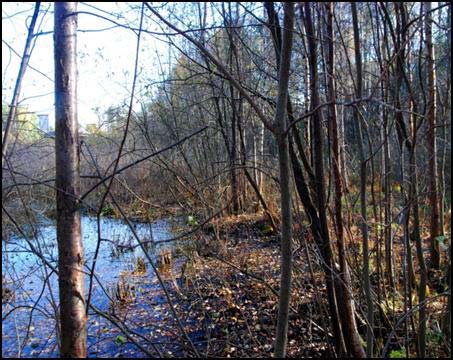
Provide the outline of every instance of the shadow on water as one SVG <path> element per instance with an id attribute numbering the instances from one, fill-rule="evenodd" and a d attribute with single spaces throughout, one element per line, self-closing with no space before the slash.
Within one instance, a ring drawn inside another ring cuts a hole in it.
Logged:
<path id="1" fill-rule="evenodd" d="M 58 280 L 56 275 L 50 273 L 50 269 L 43 266 L 42 260 L 31 252 L 25 240 L 19 237 L 11 237 L 8 242 L 2 241 L 2 288 L 6 289 L 2 293 L 2 357 L 58 357 L 58 348 L 55 315 L 58 311 L 54 308 L 58 301 Z M 108 218 L 101 218 L 101 234 L 102 242 L 96 266 L 96 274 L 102 286 L 96 281 L 93 286 L 92 303 L 102 311 L 112 312 L 133 326 L 134 330 L 145 336 L 158 332 L 165 336 L 166 331 L 172 331 L 161 326 L 155 327 L 159 322 L 169 316 L 168 309 L 155 275 L 140 247 L 129 247 L 137 244 L 127 224 L 119 220 Z M 133 356 L 143 356 L 134 345 L 126 341 L 121 332 L 99 316 L 90 313 L 88 324 L 88 355 L 92 357 Z M 34 245 L 40 248 L 46 259 L 56 267 L 58 258 L 55 225 L 47 223 L 40 226 L 37 237 L 33 241 Z M 150 224 L 134 223 L 135 230 L 142 241 L 167 239 L 173 236 L 169 220 L 160 220 Z M 95 217 L 82 216 L 82 234 L 85 251 L 87 272 L 91 266 L 97 242 L 97 223 Z M 147 250 L 156 265 L 159 253 L 166 252 L 170 245 L 152 245 Z M 88 288 L 88 275 L 85 282 L 86 292 Z M 114 301 L 114 306 L 109 299 L 109 295 Z"/>

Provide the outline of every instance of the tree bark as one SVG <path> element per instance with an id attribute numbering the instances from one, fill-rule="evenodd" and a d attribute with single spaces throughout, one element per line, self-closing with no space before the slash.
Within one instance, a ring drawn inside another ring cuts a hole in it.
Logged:
<path id="1" fill-rule="evenodd" d="M 315 177 L 314 182 L 316 193 L 316 204 L 318 211 L 318 216 L 320 229 L 320 247 L 325 264 L 324 268 L 326 275 L 326 281 L 330 313 L 337 351 L 341 357 L 345 353 L 345 343 L 339 319 L 336 295 L 335 292 L 335 279 L 336 267 L 333 260 L 333 255 L 329 236 L 326 211 L 326 206 L 323 151 L 322 115 L 319 110 L 314 112 L 312 118 L 314 151 L 313 152 Z M 316 36 L 313 25 L 311 11 L 311 3 L 305 2 L 303 9 L 303 17 L 306 29 L 308 49 L 308 56 L 310 80 L 310 106 L 312 111 L 317 108 L 320 103 L 318 89 L 318 81 L 316 41 Z"/>
<path id="2" fill-rule="evenodd" d="M 427 138 L 429 185 L 429 201 L 431 209 L 430 230 L 430 253 L 431 257 L 430 268 L 438 270 L 440 267 L 440 254 L 438 238 L 440 236 L 439 213 L 437 175 L 437 154 L 436 131 L 436 99 L 435 78 L 434 55 L 434 49 L 432 41 L 432 29 L 431 6 L 431 2 L 424 3 L 426 13 L 425 24 L 425 33 L 427 64 L 427 77 L 428 87 L 427 108 L 428 134 Z"/>
<path id="3" fill-rule="evenodd" d="M 423 303 L 426 298 L 427 270 L 424 257 L 422 242 L 420 231 L 419 206 L 418 201 L 418 185 L 416 169 L 416 148 L 414 145 L 410 154 L 410 180 L 411 192 L 409 202 L 412 203 L 413 221 L 413 231 L 416 244 L 416 249 L 420 270 L 419 297 L 419 303 Z M 419 312 L 419 319 L 417 339 L 418 347 L 418 355 L 421 359 L 425 357 L 426 339 L 426 305 L 421 305 Z"/>
<path id="4" fill-rule="evenodd" d="M 60 295 L 61 357 L 66 358 L 81 358 L 86 357 L 86 321 L 83 268 L 84 258 L 83 246 L 81 239 L 81 230 L 79 206 L 80 186 L 80 162 L 77 111 L 77 93 L 76 42 L 77 18 L 75 14 L 77 6 L 76 2 L 55 3 L 54 55 L 55 59 L 55 107 L 56 129 L 55 133 L 56 173 L 57 234 L 59 261 L 59 291 Z"/>
<path id="5" fill-rule="evenodd" d="M 369 258 L 368 235 L 367 210 L 366 182 L 367 180 L 367 163 L 363 141 L 362 128 L 360 122 L 360 116 L 358 108 L 359 105 L 355 105 L 353 114 L 358 134 L 358 140 L 360 164 L 360 191 L 361 213 L 361 224 L 363 240 L 363 281 L 367 306 L 367 317 L 368 321 L 367 328 L 367 348 L 366 353 L 367 357 L 373 357 L 373 328 L 374 322 L 373 307 L 373 303 L 369 273 Z M 356 84 L 356 98 L 359 99 L 362 97 L 362 65 L 360 45 L 360 38 L 356 3 L 351 2 L 352 12 L 354 39 L 355 58 L 357 79 Z"/>
<path id="6" fill-rule="evenodd" d="M 294 7 L 293 3 L 284 3 L 284 27 L 280 60 L 277 106 L 275 115 L 276 135 L 278 143 L 281 202 L 281 271 L 277 328 L 275 351 L 275 357 L 280 358 L 285 357 L 286 353 L 287 341 L 289 306 L 291 295 L 292 261 L 292 227 L 291 202 L 290 169 L 288 143 L 288 136 L 286 132 L 287 120 L 287 111 L 288 87 L 290 71 L 294 21 Z"/>
<path id="7" fill-rule="evenodd" d="M 333 2 L 324 3 L 325 9 L 325 20 L 326 28 L 324 33 L 324 37 L 327 75 L 327 94 L 328 100 L 332 103 L 328 109 L 328 124 L 331 152 L 331 164 L 333 171 L 333 178 L 335 195 L 334 200 L 334 212 L 337 240 L 340 269 L 340 279 L 339 284 L 342 296 L 337 296 L 337 301 L 340 307 L 344 310 L 339 313 L 342 320 L 342 328 L 344 337 L 348 351 L 355 357 L 361 358 L 366 357 L 357 328 L 354 313 L 354 305 L 351 282 L 345 251 L 342 209 L 342 187 L 340 170 L 339 166 L 340 162 L 337 117 L 336 108 L 335 104 L 336 98 L 334 56 L 333 10 Z"/>

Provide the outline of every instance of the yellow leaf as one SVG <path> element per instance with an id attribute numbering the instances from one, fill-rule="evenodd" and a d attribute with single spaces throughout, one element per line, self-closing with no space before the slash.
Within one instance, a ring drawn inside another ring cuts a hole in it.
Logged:
<path id="1" fill-rule="evenodd" d="M 393 185 L 393 189 L 395 192 L 399 192 L 401 191 L 401 187 L 399 183 L 394 183 Z"/>
<path id="2" fill-rule="evenodd" d="M 232 292 L 229 288 L 225 287 L 223 289 L 227 294 L 231 295 L 232 293 Z"/>

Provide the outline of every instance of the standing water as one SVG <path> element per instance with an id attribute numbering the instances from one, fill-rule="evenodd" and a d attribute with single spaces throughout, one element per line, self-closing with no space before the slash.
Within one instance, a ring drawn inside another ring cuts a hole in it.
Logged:
<path id="1" fill-rule="evenodd" d="M 7 293 L 2 300 L 2 357 L 58 357 L 58 338 L 55 317 L 58 312 L 58 279 L 49 267 L 43 266 L 43 261 L 31 251 L 25 239 L 18 237 L 11 237 L 7 242 L 2 240 L 2 264 L 3 294 Z M 154 273 L 131 231 L 125 222 L 109 218 L 101 218 L 101 245 L 97 261 L 92 293 L 92 304 L 102 311 L 112 313 L 111 299 L 120 302 L 124 292 L 134 293 L 134 300 L 129 304 L 127 312 L 137 314 L 132 317 L 140 333 L 147 335 L 153 332 L 152 324 L 146 324 L 145 319 L 156 321 L 167 314 L 158 313 L 166 302 L 162 296 Z M 121 332 L 101 317 L 90 314 L 88 321 L 88 356 L 93 357 L 106 357 L 117 356 L 121 346 L 121 356 L 134 355 L 135 346 L 127 342 Z M 36 238 L 31 241 L 35 247 L 40 249 L 46 260 L 57 268 L 58 253 L 55 225 L 50 223 L 39 226 Z M 82 235 L 85 252 L 86 272 L 90 271 L 98 239 L 97 218 L 88 216 L 81 216 Z M 160 220 L 151 224 L 134 223 L 133 225 L 141 241 L 156 241 L 172 237 L 169 221 Z M 154 262 L 161 249 L 151 243 L 148 252 Z M 88 296 L 89 278 L 85 276 L 85 296 Z M 115 314 L 124 320 L 129 316 L 117 310 Z M 152 298 L 151 307 L 149 301 L 141 301 Z"/>

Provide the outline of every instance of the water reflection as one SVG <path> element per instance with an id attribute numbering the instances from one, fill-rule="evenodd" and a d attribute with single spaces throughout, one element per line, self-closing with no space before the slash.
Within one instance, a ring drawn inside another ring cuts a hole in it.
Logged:
<path id="1" fill-rule="evenodd" d="M 14 294 L 2 306 L 2 357 L 29 356 L 58 356 L 55 316 L 58 304 L 58 279 L 49 267 L 44 267 L 43 262 L 38 256 L 32 253 L 26 241 L 19 237 L 11 237 L 7 243 L 2 241 L 2 269 L 3 285 Z M 102 286 L 96 281 L 93 286 L 92 303 L 105 312 L 109 309 L 110 303 L 104 290 L 114 297 L 119 277 L 127 271 L 133 272 L 139 258 L 146 258 L 140 247 L 129 247 L 138 244 L 127 224 L 119 220 L 108 218 L 101 218 L 101 246 L 96 265 L 96 275 Z M 97 316 L 90 316 L 88 334 L 89 356 L 108 356 L 113 351 L 117 352 L 115 331 L 110 331 L 112 327 Z M 163 303 L 152 271 L 148 266 L 147 270 L 133 276 L 128 285 L 136 298 L 134 311 L 143 312 L 148 316 L 151 309 L 145 303 L 140 304 L 139 298 L 145 296 L 149 298 L 153 293 L 156 297 L 154 304 Z M 46 223 L 38 227 L 37 238 L 31 241 L 42 253 L 48 262 L 57 267 L 57 259 L 56 229 L 54 225 Z M 82 216 L 82 234 L 84 246 L 87 272 L 91 268 L 98 237 L 96 217 Z M 159 240 L 172 237 L 168 220 L 160 220 L 150 224 L 134 223 L 134 229 L 142 241 Z M 149 255 L 155 260 L 161 246 L 147 246 Z M 121 350 L 127 353 L 130 349 L 126 346 Z M 88 287 L 88 277 L 86 277 L 86 290 Z M 132 279 L 140 274 L 140 279 Z M 22 352 L 17 350 L 23 346 Z M 29 339 L 23 344 L 26 337 Z"/>

